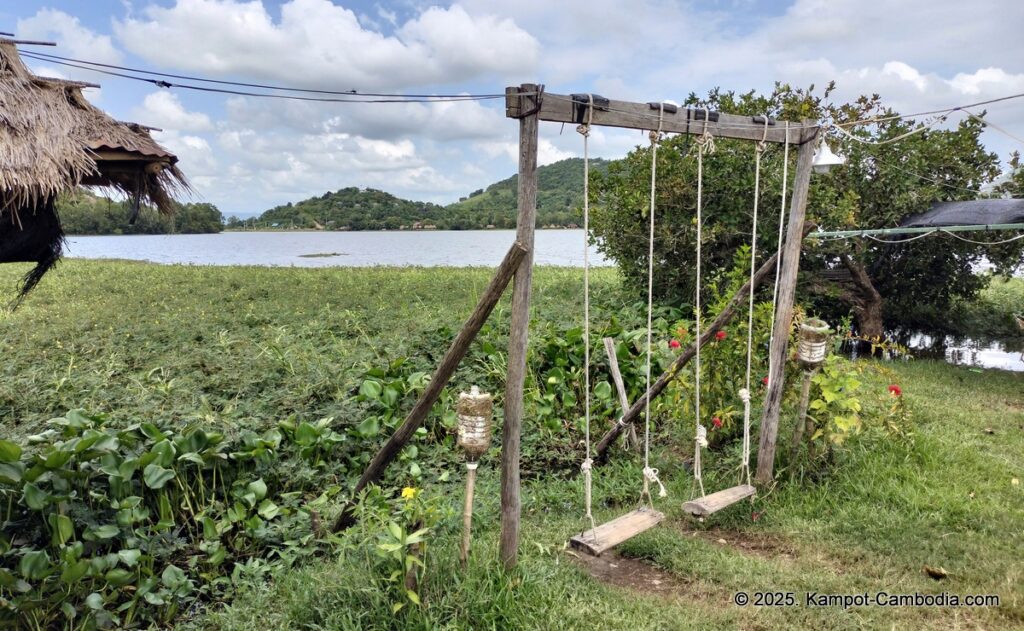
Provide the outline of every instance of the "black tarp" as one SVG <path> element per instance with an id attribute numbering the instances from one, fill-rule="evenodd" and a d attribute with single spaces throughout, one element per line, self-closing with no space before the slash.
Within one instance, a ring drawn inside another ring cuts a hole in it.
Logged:
<path id="1" fill-rule="evenodd" d="M 901 223 L 899 227 L 918 227 L 966 225 L 976 225 L 980 226 L 1002 224 L 1024 223 L 1024 199 L 985 199 L 981 200 L 947 202 L 937 202 L 926 212 L 909 217 Z"/>

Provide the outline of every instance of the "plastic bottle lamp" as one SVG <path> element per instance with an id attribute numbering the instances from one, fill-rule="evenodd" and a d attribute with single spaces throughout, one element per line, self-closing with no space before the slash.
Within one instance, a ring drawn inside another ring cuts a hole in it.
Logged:
<path id="1" fill-rule="evenodd" d="M 815 318 L 811 318 L 800 325 L 798 352 L 798 359 L 802 366 L 807 370 L 815 369 L 823 363 L 827 354 L 827 345 L 830 328 L 828 324 L 822 320 Z"/>
<path id="2" fill-rule="evenodd" d="M 465 451 L 467 458 L 466 494 L 463 517 L 463 539 L 460 551 L 460 562 L 465 566 L 470 548 L 473 500 L 477 463 L 477 459 L 487 451 L 490 446 L 492 429 L 492 415 L 493 407 L 492 396 L 488 393 L 482 393 L 477 386 L 472 386 L 469 393 L 461 392 L 457 405 L 457 444 Z"/>

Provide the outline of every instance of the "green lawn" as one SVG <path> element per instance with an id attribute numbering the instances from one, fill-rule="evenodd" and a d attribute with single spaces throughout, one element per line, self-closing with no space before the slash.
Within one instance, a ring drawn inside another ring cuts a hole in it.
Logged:
<path id="1" fill-rule="evenodd" d="M 928 361 L 885 364 L 864 363 L 866 414 L 880 411 L 888 404 L 887 385 L 898 382 L 914 416 L 914 441 L 889 440 L 877 431 L 840 450 L 828 471 L 763 491 L 755 503 L 736 506 L 702 524 L 683 518 L 679 505 L 690 497 L 692 479 L 681 461 L 692 445 L 688 432 L 662 433 L 651 457 L 669 488 L 669 497 L 656 503 L 670 516 L 660 527 L 620 546 L 620 554 L 644 561 L 624 577 L 604 566 L 605 580 L 595 580 L 564 547 L 567 537 L 583 527 L 580 480 L 572 475 L 533 475 L 525 484 L 519 569 L 509 573 L 497 569 L 498 473 L 491 455 L 480 466 L 472 559 L 466 571 L 456 563 L 459 517 L 446 518 L 429 542 L 422 608 L 390 615 L 390 603 L 374 589 L 361 553 L 342 545 L 336 554 L 240 587 L 232 601 L 189 613 L 182 622 L 193 628 L 244 629 L 526 628 L 530 629 L 849 628 L 1024 628 L 1024 489 L 1018 481 L 1024 479 L 1024 374 L 966 370 Z M 307 420 L 333 415 L 345 421 L 359 410 L 350 400 L 366 367 L 406 354 L 427 371 L 488 280 L 489 270 L 299 269 L 168 267 L 133 263 L 68 261 L 45 281 L 16 314 L 0 316 L 0 418 L 9 437 L 36 432 L 45 420 L 76 406 L 133 419 L 205 420 L 242 427 L 264 427 L 291 415 Z M 1002 606 L 990 608 L 806 607 L 804 593 L 851 594 L 883 591 L 898 593 L 999 594 Z M 580 314 L 579 270 L 541 269 L 536 274 L 535 321 L 570 327 Z M 641 477 L 639 457 L 617 450 L 612 464 L 594 473 L 599 522 L 633 508 Z M 459 509 L 462 477 L 450 458 L 436 453 L 426 468 L 432 479 L 450 468 L 450 481 L 429 483 L 426 492 Z M 793 591 L 797 607 L 741 607 L 732 603 L 737 591 Z M 735 459 L 710 453 L 706 483 L 713 489 L 733 483 Z M 596 301 L 610 309 L 628 300 L 618 294 L 615 271 L 598 271 Z M 479 366 L 466 366 L 452 383 L 459 388 L 479 373 Z M 0 269 L 0 287 L 11 287 L 21 269 Z M 504 300 L 494 314 L 497 329 L 507 326 L 508 305 Z M 922 572 L 925 565 L 944 568 L 949 577 L 938 582 Z"/>

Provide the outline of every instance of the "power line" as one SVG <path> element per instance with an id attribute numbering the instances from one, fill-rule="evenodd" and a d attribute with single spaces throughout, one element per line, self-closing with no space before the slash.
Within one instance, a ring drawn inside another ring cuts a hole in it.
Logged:
<path id="1" fill-rule="evenodd" d="M 328 95 L 353 96 L 403 98 L 458 98 L 469 96 L 477 98 L 505 98 L 504 93 L 498 94 L 480 94 L 476 95 L 454 94 L 405 94 L 360 92 L 354 89 L 341 91 L 286 86 L 213 79 L 186 75 L 182 75 L 91 61 L 32 51 L 26 54 L 37 59 L 41 57 L 53 62 L 60 61 L 141 74 L 186 80 L 196 82 L 281 91 Z"/>
<path id="2" fill-rule="evenodd" d="M 506 98 L 504 94 L 460 95 L 427 96 L 423 95 L 388 95 L 381 98 L 362 98 L 361 94 L 348 92 L 348 97 L 317 97 L 236 90 L 169 82 L 164 80 L 128 74 L 121 72 L 69 62 L 50 59 L 25 51 L 19 51 L 22 57 L 44 62 L 152 84 L 165 89 L 176 88 L 209 93 L 214 93 L 261 98 L 317 102 L 379 104 L 384 103 L 420 103 L 443 102 L 478 101 Z"/>
<path id="3" fill-rule="evenodd" d="M 940 114 L 949 114 L 967 108 L 982 106 L 1005 101 L 1024 97 L 1024 93 L 1019 93 L 977 102 L 943 109 L 905 114 L 901 114 L 878 117 L 872 117 L 839 123 L 834 123 L 834 126 L 841 127 L 852 126 L 862 124 L 873 124 L 893 120 Z"/>

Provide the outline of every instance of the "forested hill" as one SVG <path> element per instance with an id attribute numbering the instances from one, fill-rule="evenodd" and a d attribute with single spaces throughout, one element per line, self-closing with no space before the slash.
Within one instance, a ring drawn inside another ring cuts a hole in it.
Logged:
<path id="1" fill-rule="evenodd" d="M 582 206 L 583 192 L 583 159 L 571 158 L 538 168 L 537 226 L 551 226 L 564 227 L 575 226 L 581 222 L 577 211 Z M 516 215 L 518 174 L 474 192 L 470 196 L 450 205 L 445 209 L 454 217 L 479 224 L 475 228 L 490 225 L 497 227 L 511 228 L 515 226 Z M 608 165 L 607 160 L 591 159 L 591 169 L 605 171 Z"/>
<path id="2" fill-rule="evenodd" d="M 517 174 L 484 188 L 448 206 L 405 200 L 379 190 L 350 187 L 299 202 L 276 207 L 251 220 L 229 219 L 228 228 L 248 226 L 264 229 L 389 230 L 400 229 L 456 229 L 514 228 L 516 219 L 517 191 Z M 577 211 L 582 204 L 583 160 L 572 158 L 538 168 L 538 199 L 537 226 L 574 227 L 580 222 Z M 591 169 L 607 170 L 608 161 L 592 159 Z"/>
<path id="3" fill-rule="evenodd" d="M 216 206 L 208 203 L 196 203 L 176 204 L 175 216 L 171 217 L 161 216 L 154 208 L 143 205 L 134 224 L 130 224 L 131 210 L 127 201 L 116 201 L 96 194 L 87 189 L 80 189 L 58 199 L 57 210 L 65 233 L 72 235 L 169 234 L 173 233 L 184 234 L 217 233 L 223 229 L 223 218 Z"/>
<path id="4" fill-rule="evenodd" d="M 375 230 L 420 227 L 424 225 L 434 225 L 443 219 L 444 207 L 431 203 L 408 201 L 379 190 L 349 187 L 294 203 L 290 203 L 267 210 L 254 220 L 246 220 L 245 225 L 255 224 L 258 228 L 290 228 L 340 230 Z M 236 221 L 231 218 L 227 227 L 235 227 Z"/>

